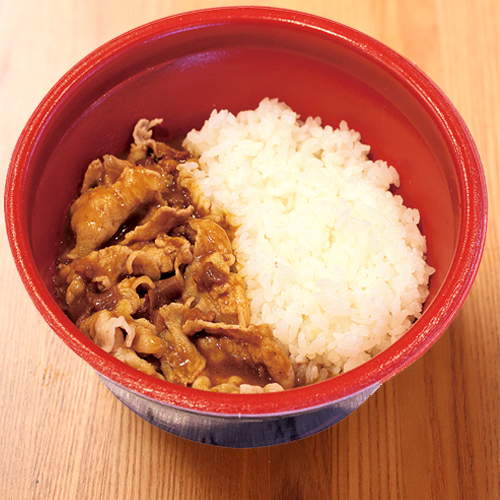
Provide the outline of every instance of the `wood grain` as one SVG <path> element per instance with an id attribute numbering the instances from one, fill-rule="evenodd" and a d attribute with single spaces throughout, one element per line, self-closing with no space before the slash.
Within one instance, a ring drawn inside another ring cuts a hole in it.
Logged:
<path id="1" fill-rule="evenodd" d="M 0 284 L 0 499 L 176 499 L 262 499 L 285 500 L 322 499 L 481 499 L 500 499 L 500 288 L 498 282 L 500 267 L 500 161 L 500 5 L 498 0 L 362 0 L 354 2 L 332 2 L 325 0 L 262 1 L 239 2 L 239 5 L 269 5 L 306 11 L 342 22 L 375 37 L 409 58 L 430 75 L 451 99 L 472 131 L 483 162 L 489 191 L 490 217 L 486 249 L 478 276 L 471 293 L 455 322 L 427 354 L 379 389 L 363 406 L 337 425 L 315 436 L 290 444 L 251 450 L 221 449 L 185 441 L 154 428 L 123 407 L 103 386 L 95 373 L 53 334 L 30 302 L 18 276 L 11 257 L 4 226 L 0 232 L 1 265 Z M 231 2 L 194 0 L 183 1 L 147 0 L 126 3 L 116 0 L 60 1 L 0 0 L 0 164 L 4 180 L 11 152 L 24 124 L 45 93 L 72 65 L 97 46 L 131 28 L 163 16 L 199 8 L 235 5 Z"/>

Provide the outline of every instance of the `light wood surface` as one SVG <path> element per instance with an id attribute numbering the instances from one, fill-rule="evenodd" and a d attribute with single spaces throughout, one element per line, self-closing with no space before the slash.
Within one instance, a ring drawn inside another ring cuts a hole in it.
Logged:
<path id="1" fill-rule="evenodd" d="M 462 114 L 475 139 L 484 164 L 490 199 L 490 217 L 487 243 L 480 271 L 469 298 L 451 327 L 426 355 L 387 383 L 347 419 L 318 435 L 290 444 L 254 450 L 221 449 L 185 441 L 154 428 L 126 409 L 106 390 L 92 370 L 59 340 L 34 309 L 13 265 L 4 227 L 0 231 L 1 272 L 0 282 L 0 499 L 82 500 L 133 499 L 271 499 L 275 500 L 330 499 L 500 499 L 500 284 L 500 203 L 500 0 L 286 0 L 246 3 L 291 8 L 331 18 L 372 35 L 415 62 L 442 88 Z M 0 0 L 0 162 L 3 185 L 11 152 L 24 124 L 46 92 L 71 66 L 97 46 L 127 30 L 160 17 L 194 9 L 239 4 L 247 2 L 143 0 L 139 2 L 112 0 Z"/>

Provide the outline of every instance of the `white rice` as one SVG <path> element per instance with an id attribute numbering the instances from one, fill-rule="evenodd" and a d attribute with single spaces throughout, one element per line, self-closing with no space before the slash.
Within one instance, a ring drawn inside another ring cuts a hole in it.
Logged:
<path id="1" fill-rule="evenodd" d="M 418 227 L 419 210 L 404 207 L 402 197 L 389 192 L 391 185 L 400 186 L 396 169 L 380 160 L 374 162 L 368 159 L 369 147 L 360 142 L 360 134 L 341 122 L 339 128 L 322 127 L 320 118 L 307 118 L 304 123 L 289 107 L 277 100 L 264 99 L 256 110 L 242 112 L 235 116 L 227 111 L 213 112 L 200 131 L 192 130 L 183 144 L 193 154 L 199 156 L 199 168 L 191 167 L 202 191 L 214 204 L 230 214 L 229 222 L 238 227 L 233 243 L 240 272 L 247 284 L 253 323 L 266 322 L 273 326 L 275 335 L 288 350 L 293 362 L 299 365 L 305 363 L 307 383 L 356 367 L 384 349 L 403 335 L 420 315 L 428 293 L 428 279 L 434 270 L 425 262 L 426 242 Z"/>

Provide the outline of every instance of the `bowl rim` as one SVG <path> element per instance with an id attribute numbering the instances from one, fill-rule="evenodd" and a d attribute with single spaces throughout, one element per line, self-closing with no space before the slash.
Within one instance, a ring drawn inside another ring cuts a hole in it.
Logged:
<path id="1" fill-rule="evenodd" d="M 133 392 L 160 402 L 190 411 L 221 415 L 244 415 L 255 416 L 283 414 L 305 411 L 331 404 L 372 386 L 381 384 L 398 373 L 425 353 L 450 324 L 462 306 L 477 274 L 485 243 L 487 220 L 487 202 L 486 185 L 480 158 L 472 137 L 460 114 L 436 84 L 405 57 L 368 35 L 332 20 L 293 10 L 268 7 L 224 7 L 191 11 L 159 19 L 130 30 L 102 45 L 82 59 L 59 80 L 36 108 L 23 130 L 13 152 L 7 177 L 4 204 L 8 237 L 15 264 L 31 299 L 48 324 L 75 353 L 86 361 L 99 373 Z M 183 30 L 232 23 L 262 23 L 272 26 L 291 26 L 308 31 L 313 36 L 327 37 L 334 43 L 347 45 L 373 62 L 411 91 L 427 108 L 450 144 L 461 171 L 460 185 L 464 217 L 461 221 L 460 236 L 454 261 L 437 297 L 423 315 L 400 340 L 359 367 L 331 379 L 308 386 L 271 394 L 231 395 L 195 390 L 150 377 L 124 364 L 100 349 L 82 334 L 70 320 L 54 307 L 55 300 L 45 286 L 35 266 L 25 222 L 25 203 L 23 199 L 25 172 L 29 165 L 32 150 L 45 126 L 50 120 L 52 112 L 98 68 L 145 41 Z M 424 317 L 432 317 L 431 321 L 425 322 Z"/>

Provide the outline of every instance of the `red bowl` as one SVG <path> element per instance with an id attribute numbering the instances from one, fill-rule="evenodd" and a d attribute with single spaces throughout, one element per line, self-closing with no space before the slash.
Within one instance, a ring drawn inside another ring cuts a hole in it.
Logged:
<path id="1" fill-rule="evenodd" d="M 159 427 L 191 439 L 229 446 L 259 446 L 293 440 L 325 428 L 349 413 L 381 384 L 421 356 L 447 328 L 462 305 L 476 276 L 484 245 L 487 217 L 487 193 L 480 159 L 469 131 L 455 108 L 435 84 L 411 62 L 369 36 L 332 21 L 298 12 L 268 8 L 236 8 L 197 11 L 165 18 L 133 30 L 103 45 L 71 69 L 51 90 L 32 115 L 16 145 L 8 173 L 5 201 L 7 229 L 13 255 L 22 279 L 36 307 L 61 339 L 96 370 L 106 384 L 125 404 Z M 55 300 L 52 276 L 66 214 L 90 161 L 106 153 L 121 154 L 131 141 L 131 131 L 137 119 L 163 117 L 159 139 L 178 136 L 202 124 L 214 108 L 236 111 L 255 108 L 263 97 L 277 97 L 303 116 L 322 116 L 323 123 L 337 127 L 342 119 L 361 133 L 363 142 L 370 144 L 373 158 L 380 158 L 395 166 L 402 177 L 399 192 L 408 206 L 420 209 L 422 230 L 428 241 L 428 263 L 436 269 L 423 315 L 400 340 L 364 365 L 324 382 L 280 393 L 257 395 L 229 395 L 193 390 L 150 377 L 130 368 L 101 350 L 80 332 L 63 313 Z M 242 438 L 242 434 L 260 432 L 263 421 L 269 430 L 262 439 Z"/>

